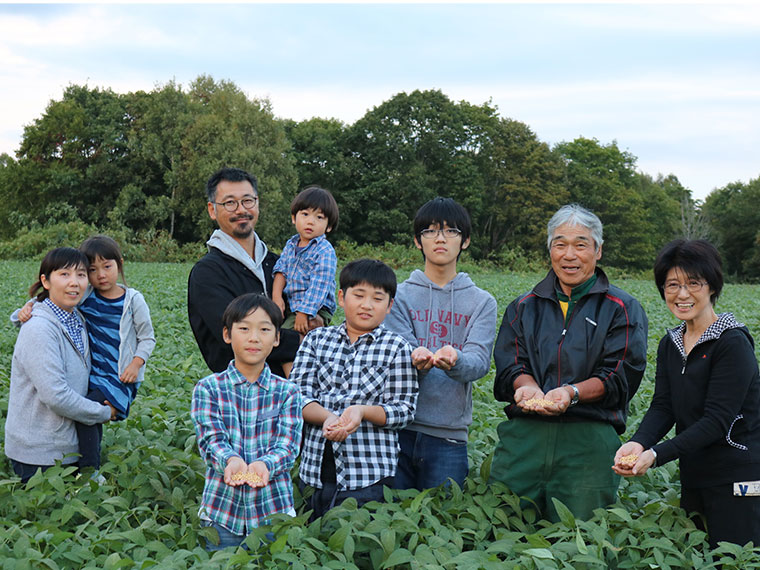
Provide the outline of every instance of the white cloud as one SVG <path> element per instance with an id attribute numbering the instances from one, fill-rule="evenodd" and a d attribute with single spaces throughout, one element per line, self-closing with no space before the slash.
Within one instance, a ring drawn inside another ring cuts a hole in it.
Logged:
<path id="1" fill-rule="evenodd" d="M 70 6 L 67 10 L 55 9 L 50 16 L 43 13 L 44 7 L 39 12 L 13 13 L 4 13 L 0 21 L 0 45 L 14 46 L 18 49 L 34 48 L 35 50 L 48 49 L 60 50 L 75 47 L 88 50 L 102 49 L 106 46 L 144 44 L 158 47 L 176 45 L 171 35 L 166 33 L 136 12 L 131 12 L 128 7 L 111 7 L 91 5 Z"/>
<path id="2" fill-rule="evenodd" d="M 721 4 L 717 3 L 703 4 L 688 2 L 662 4 L 657 2 L 609 5 L 584 5 L 566 6 L 551 12 L 555 18 L 560 15 L 570 27 L 600 31 L 624 31 L 661 32 L 673 35 L 685 33 L 702 34 L 729 33 L 736 34 L 760 31 L 760 5 L 749 1 L 742 3 Z"/>

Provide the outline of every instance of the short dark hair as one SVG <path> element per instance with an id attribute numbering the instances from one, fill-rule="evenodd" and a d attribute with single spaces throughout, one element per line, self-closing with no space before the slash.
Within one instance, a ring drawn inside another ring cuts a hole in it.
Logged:
<path id="1" fill-rule="evenodd" d="M 79 248 L 87 257 L 90 264 L 95 263 L 97 256 L 105 260 L 112 260 L 116 262 L 118 271 L 124 284 L 126 285 L 126 281 L 123 270 L 123 257 L 120 247 L 116 241 L 110 237 L 102 234 L 89 237 L 81 244 Z"/>
<path id="2" fill-rule="evenodd" d="M 381 261 L 372 259 L 360 259 L 348 263 L 342 270 L 339 277 L 340 289 L 345 293 L 348 288 L 356 286 L 363 283 L 385 290 L 392 300 L 395 295 L 397 284 L 396 276 L 393 270 L 387 265 Z"/>
<path id="3" fill-rule="evenodd" d="M 331 193 L 327 190 L 314 184 L 306 187 L 298 193 L 292 201 L 290 207 L 291 215 L 295 216 L 300 210 L 319 209 L 328 218 L 328 231 L 332 231 L 337 228 L 339 217 L 339 211 L 337 203 Z"/>
<path id="4" fill-rule="evenodd" d="M 251 312 L 259 308 L 263 309 L 269 316 L 275 328 L 275 332 L 279 333 L 281 327 L 283 322 L 283 316 L 281 310 L 272 300 L 265 296 L 257 293 L 248 293 L 237 297 L 230 302 L 226 308 L 222 316 L 222 326 L 231 332 L 234 323 L 241 321 Z"/>
<path id="5" fill-rule="evenodd" d="M 470 215 L 464 207 L 451 198 L 436 197 L 420 207 L 416 214 L 413 222 L 414 234 L 417 240 L 421 242 L 421 234 L 423 230 L 427 229 L 432 225 L 438 225 L 441 229 L 445 224 L 450 228 L 455 228 L 461 230 L 461 239 L 463 243 L 470 238 L 472 226 Z"/>
<path id="6" fill-rule="evenodd" d="M 678 239 L 670 242 L 659 252 L 654 265 L 654 275 L 656 284 L 662 298 L 665 299 L 664 288 L 665 282 L 668 272 L 674 268 L 679 268 L 691 279 L 704 279 L 713 292 L 710 298 L 712 305 L 716 302 L 722 290 L 723 285 L 722 262 L 719 252 L 710 242 L 700 239 L 694 240 Z"/>
<path id="7" fill-rule="evenodd" d="M 251 174 L 239 168 L 224 167 L 213 174 L 208 180 L 206 186 L 206 194 L 208 202 L 214 202 L 218 184 L 223 181 L 236 182 L 247 181 L 252 185 L 255 195 L 258 196 L 258 190 L 257 179 Z"/>
<path id="8" fill-rule="evenodd" d="M 49 292 L 42 284 L 41 279 L 43 275 L 49 280 L 51 273 L 60 269 L 81 267 L 87 271 L 89 263 L 85 254 L 79 250 L 71 247 L 60 247 L 49 251 L 42 260 L 38 274 L 38 280 L 29 288 L 29 297 L 35 297 L 40 302 L 49 297 Z"/>

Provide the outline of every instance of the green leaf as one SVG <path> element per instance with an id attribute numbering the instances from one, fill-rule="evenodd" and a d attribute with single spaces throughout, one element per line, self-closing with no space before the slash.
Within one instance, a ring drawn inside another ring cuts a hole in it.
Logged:
<path id="1" fill-rule="evenodd" d="M 578 551 L 582 554 L 588 554 L 588 549 L 582 536 L 580 530 L 580 528 L 576 528 L 576 535 L 575 540 Z"/>
<path id="2" fill-rule="evenodd" d="M 345 541 L 351 530 L 351 528 L 348 524 L 341 527 L 330 536 L 328 543 L 329 548 L 333 551 L 343 551 Z"/>
<path id="3" fill-rule="evenodd" d="M 546 548 L 531 548 L 523 551 L 522 553 L 530 556 L 534 558 L 543 559 L 554 559 L 552 552 Z"/>
<path id="4" fill-rule="evenodd" d="M 286 534 L 282 534 L 277 537 L 275 541 L 269 545 L 269 549 L 270 553 L 275 554 L 280 553 L 284 551 L 287 545 L 288 536 Z"/>
<path id="5" fill-rule="evenodd" d="M 354 538 L 350 535 L 348 535 L 345 540 L 343 547 L 343 551 L 348 561 L 349 560 L 353 560 L 355 548 L 355 543 Z"/>
<path id="6" fill-rule="evenodd" d="M 405 564 L 413 561 L 414 558 L 411 553 L 406 548 L 402 548 L 392 552 L 388 557 L 383 564 L 382 568 L 391 568 L 397 566 L 401 564 Z"/>
<path id="7" fill-rule="evenodd" d="M 432 489 L 427 488 L 422 491 L 414 497 L 410 504 L 408 508 L 410 512 L 419 512 L 421 504 L 428 496 Z"/>
<path id="8" fill-rule="evenodd" d="M 555 508 L 559 517 L 561 522 L 568 528 L 575 528 L 575 519 L 572 513 L 558 498 L 552 497 L 552 501 Z"/>
<path id="9" fill-rule="evenodd" d="M 380 540 L 386 557 L 389 557 L 396 549 L 396 534 L 394 530 L 389 528 L 386 528 L 381 531 Z"/>

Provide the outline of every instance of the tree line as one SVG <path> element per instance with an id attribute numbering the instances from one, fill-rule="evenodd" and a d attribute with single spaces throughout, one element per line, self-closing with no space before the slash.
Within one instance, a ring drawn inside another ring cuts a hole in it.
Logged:
<path id="1" fill-rule="evenodd" d="M 40 234 L 55 235 L 55 229 L 76 227 L 113 233 L 125 241 L 150 242 L 179 247 L 204 241 L 213 228 L 205 209 L 204 183 L 212 171 L 227 164 L 251 170 L 259 180 L 263 214 L 256 230 L 268 244 L 278 249 L 293 232 L 287 206 L 300 187 L 319 183 L 333 192 L 341 209 L 341 221 L 333 238 L 362 244 L 409 243 L 413 215 L 422 203 L 438 195 L 449 196 L 466 205 L 473 219 L 472 257 L 508 266 L 513 260 L 545 258 L 545 223 L 560 205 L 575 201 L 593 210 L 603 220 L 605 232 L 604 264 L 628 270 L 648 270 L 658 249 L 673 237 L 707 237 L 720 247 L 728 273 L 741 280 L 760 279 L 760 178 L 714 190 L 702 204 L 672 174 L 652 176 L 637 170 L 635 156 L 611 143 L 581 137 L 549 147 L 523 122 L 501 116 L 492 103 L 455 102 L 438 90 L 398 93 L 349 125 L 334 119 L 313 118 L 299 122 L 275 117 L 269 100 L 250 98 L 232 82 L 200 76 L 185 88 L 173 81 L 146 91 L 118 94 L 106 89 L 71 84 L 60 99 L 51 101 L 40 117 L 26 126 L 16 156 L 0 155 L 0 255 L 19 257 Z"/>

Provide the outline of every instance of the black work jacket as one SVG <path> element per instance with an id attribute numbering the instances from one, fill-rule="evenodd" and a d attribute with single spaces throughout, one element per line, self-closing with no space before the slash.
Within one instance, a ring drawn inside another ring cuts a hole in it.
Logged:
<path id="1" fill-rule="evenodd" d="M 610 283 L 603 270 L 596 268 L 597 281 L 585 296 L 578 300 L 568 318 L 567 325 L 555 291 L 557 278 L 553 270 L 529 292 L 515 299 L 506 309 L 494 348 L 496 371 L 494 394 L 498 401 L 514 402 L 513 382 L 521 374 L 531 375 L 545 393 L 566 383 L 571 384 L 595 377 L 601 379 L 605 390 L 602 399 L 592 403 L 579 403 L 557 417 L 529 415 L 534 418 L 549 421 L 571 421 L 592 420 L 608 422 L 621 434 L 625 431 L 628 403 L 638 388 L 645 371 L 648 322 L 645 312 L 636 299 Z M 504 408 L 509 418 L 527 415 L 512 403 Z"/>
<path id="2" fill-rule="evenodd" d="M 211 246 L 208 253 L 193 266 L 188 281 L 188 314 L 191 327 L 197 343 L 205 361 L 212 372 L 218 373 L 227 369 L 229 362 L 234 358 L 231 346 L 224 342 L 222 334 L 222 316 L 228 304 L 236 297 L 246 293 L 264 293 L 265 289 L 257 277 L 239 261 Z M 282 329 L 279 346 L 275 347 L 267 360 L 274 374 L 282 375 L 281 363 L 293 361 L 299 345 L 299 336 L 295 331 Z M 276 254 L 269 252 L 263 261 L 262 266 L 266 282 L 266 291 L 271 291 L 273 278 L 272 270 L 278 258 Z"/>

